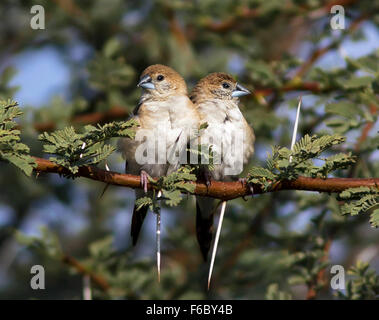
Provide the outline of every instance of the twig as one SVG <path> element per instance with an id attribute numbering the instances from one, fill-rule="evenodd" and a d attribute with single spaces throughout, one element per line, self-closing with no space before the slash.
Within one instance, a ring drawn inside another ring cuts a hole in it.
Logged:
<path id="1" fill-rule="evenodd" d="M 317 294 L 317 289 L 318 285 L 321 285 L 326 283 L 325 278 L 325 274 L 326 268 L 322 268 L 318 273 L 316 278 L 314 282 L 309 285 L 306 297 L 307 300 L 315 299 Z M 327 261 L 329 254 L 330 249 L 332 242 L 331 238 L 330 239 L 326 241 L 324 248 L 324 254 L 321 259 L 320 263 Z"/>
<path id="2" fill-rule="evenodd" d="M 104 291 L 107 291 L 110 287 L 108 283 L 103 277 L 98 275 L 94 273 L 86 267 L 84 266 L 74 258 L 70 256 L 66 255 L 64 255 L 61 260 L 63 263 L 68 265 L 74 268 L 79 273 L 90 278 L 91 281 Z"/>

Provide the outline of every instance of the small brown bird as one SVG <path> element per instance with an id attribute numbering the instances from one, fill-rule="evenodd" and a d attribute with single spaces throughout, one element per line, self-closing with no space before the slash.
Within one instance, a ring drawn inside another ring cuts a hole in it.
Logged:
<path id="1" fill-rule="evenodd" d="M 216 154 L 214 161 L 214 170 L 204 172 L 206 181 L 208 184 L 210 179 L 226 181 L 234 180 L 238 174 L 240 174 L 254 152 L 254 148 L 255 136 L 253 130 L 249 125 L 243 116 L 238 106 L 239 102 L 239 97 L 250 94 L 248 90 L 234 80 L 230 75 L 223 73 L 212 73 L 200 80 L 192 91 L 190 97 L 193 102 L 196 106 L 201 118 L 201 123 L 207 122 L 208 126 L 203 132 L 200 138 L 200 143 L 209 145 Z M 196 220 L 196 225 L 197 237 L 204 260 L 206 261 L 212 240 L 213 217 L 216 210 L 215 201 L 205 197 L 197 197 L 196 205 L 197 209 Z M 208 287 L 213 266 L 217 243 L 222 223 L 222 219 L 225 209 L 225 202 L 223 202 L 212 258 L 209 278 L 208 283 Z"/>
<path id="2" fill-rule="evenodd" d="M 134 140 L 126 138 L 120 139 L 118 146 L 126 160 L 126 173 L 139 174 L 141 178 L 141 185 L 144 190 L 136 190 L 136 199 L 143 197 L 147 191 L 148 175 L 155 177 L 165 176 L 179 167 L 180 156 L 186 153 L 186 148 L 189 137 L 189 129 L 198 129 L 199 123 L 199 116 L 193 104 L 187 96 L 187 87 L 183 78 L 175 71 L 169 67 L 157 64 L 148 67 L 142 72 L 138 86 L 143 89 L 141 97 L 137 106 L 133 112 L 132 116 L 139 124 Z M 132 219 L 131 230 L 132 242 L 135 246 L 145 217 L 147 213 L 147 207 L 138 208 L 134 206 Z M 147 153 L 150 157 L 147 162 L 144 157 Z"/>

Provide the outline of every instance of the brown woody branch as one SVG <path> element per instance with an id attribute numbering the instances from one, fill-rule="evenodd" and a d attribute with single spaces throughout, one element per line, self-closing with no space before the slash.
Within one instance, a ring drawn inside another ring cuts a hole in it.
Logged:
<path id="1" fill-rule="evenodd" d="M 374 187 L 378 188 L 379 184 L 379 178 L 354 179 L 346 178 L 330 178 L 326 179 L 316 178 L 300 177 L 295 180 L 289 181 L 284 180 L 276 183 L 269 192 L 285 190 L 302 190 L 333 193 L 340 192 L 348 188 L 360 187 L 361 186 Z M 194 194 L 224 200 L 229 200 L 250 195 L 250 188 L 240 182 L 231 182 L 213 181 L 208 188 L 204 183 L 197 182 Z M 79 167 L 79 172 L 75 175 L 78 177 L 84 177 L 93 180 L 95 180 L 114 185 L 128 187 L 136 189 L 141 187 L 139 176 L 128 174 L 121 174 L 116 172 L 108 171 L 92 166 Z M 55 173 L 69 175 L 69 170 L 48 160 L 35 157 L 37 165 L 35 169 L 38 173 L 42 172 Z M 254 185 L 254 193 L 259 194 L 266 193 L 259 185 Z M 148 189 L 154 188 L 151 184 Z"/>

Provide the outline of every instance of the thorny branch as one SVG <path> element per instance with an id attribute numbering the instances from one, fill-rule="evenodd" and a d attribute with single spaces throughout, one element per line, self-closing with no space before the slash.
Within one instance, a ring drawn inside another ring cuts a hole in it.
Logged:
<path id="1" fill-rule="evenodd" d="M 277 182 L 269 192 L 285 190 L 302 190 L 332 193 L 340 192 L 348 188 L 353 188 L 363 186 L 379 188 L 379 178 L 354 179 L 346 178 L 330 178 L 326 179 L 318 178 L 299 177 L 295 180 L 287 181 L 286 180 Z M 250 195 L 250 188 L 240 182 L 231 182 L 213 181 L 209 187 L 204 183 L 197 182 L 195 190 L 193 194 L 203 196 L 224 200 L 230 200 Z M 116 172 L 108 171 L 92 166 L 84 166 L 79 168 L 79 172 L 76 176 L 95 180 L 114 185 L 128 187 L 136 189 L 141 187 L 139 176 L 128 174 L 121 174 Z M 45 159 L 34 157 L 37 164 L 35 169 L 38 173 L 42 172 L 55 173 L 69 175 L 69 170 L 50 161 Z M 259 185 L 254 185 L 254 194 L 262 194 L 264 192 Z M 148 184 L 148 190 L 154 187 Z"/>

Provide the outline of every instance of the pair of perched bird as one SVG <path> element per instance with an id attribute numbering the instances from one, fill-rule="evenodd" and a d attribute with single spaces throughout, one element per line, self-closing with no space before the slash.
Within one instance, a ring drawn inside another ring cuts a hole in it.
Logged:
<path id="1" fill-rule="evenodd" d="M 205 170 L 203 174 L 208 185 L 212 179 L 217 180 L 229 181 L 235 179 L 254 152 L 254 144 L 255 138 L 253 130 L 248 124 L 238 107 L 239 97 L 250 94 L 248 90 L 238 83 L 229 75 L 225 73 L 212 73 L 200 80 L 188 96 L 186 82 L 175 70 L 163 65 L 151 65 L 142 72 L 138 86 L 143 89 L 139 102 L 132 115 L 139 125 L 135 136 L 142 132 L 155 132 L 159 129 L 167 129 L 165 145 L 166 149 L 178 150 L 179 154 L 185 152 L 190 139 L 194 139 L 190 134 L 181 139 L 181 135 L 197 129 L 205 122 L 209 125 L 201 131 L 200 142 L 213 146 L 213 142 L 217 140 L 223 142 L 218 147 L 217 152 L 221 153 L 221 160 L 211 171 Z M 119 140 L 119 148 L 126 160 L 126 173 L 140 175 L 142 190 L 136 190 L 136 198 L 144 197 L 147 190 L 148 176 L 156 177 L 165 176 L 176 170 L 180 165 L 179 160 L 162 162 L 156 161 L 141 164 L 135 153 L 144 141 L 140 139 L 124 139 Z M 214 213 L 216 209 L 215 201 L 209 198 L 197 196 L 196 201 L 197 213 L 196 218 L 196 227 L 197 237 L 205 262 L 213 239 L 212 231 Z M 139 208 L 134 206 L 131 229 L 132 243 L 136 244 L 148 207 Z M 231 131 L 242 138 L 241 144 L 230 136 Z M 154 160 L 160 155 L 157 147 L 154 151 Z M 221 219 L 225 210 L 225 201 L 222 206 Z M 212 270 L 214 258 L 213 253 L 211 265 Z M 236 160 L 236 153 L 240 156 Z M 216 235 L 215 246 L 218 239 Z M 236 148 L 242 152 L 236 152 Z M 235 170 L 235 166 L 241 167 Z"/>

